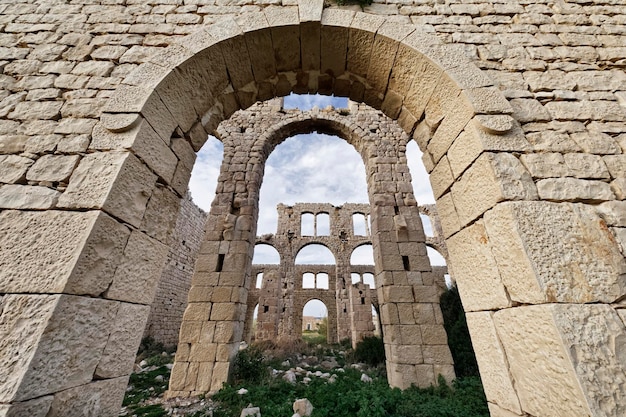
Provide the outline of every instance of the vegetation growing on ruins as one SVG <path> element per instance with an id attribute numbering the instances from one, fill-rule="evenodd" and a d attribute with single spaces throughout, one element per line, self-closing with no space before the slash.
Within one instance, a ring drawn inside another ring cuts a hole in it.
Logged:
<path id="1" fill-rule="evenodd" d="M 313 417 L 485 417 L 489 414 L 465 322 L 457 290 L 453 289 L 442 296 L 441 303 L 453 354 L 459 361 L 456 371 L 460 377 L 449 386 L 440 376 L 438 386 L 424 389 L 413 387 L 403 391 L 389 387 L 386 377 L 382 339 L 375 337 L 364 338 L 353 351 L 348 340 L 341 344 L 329 345 L 300 341 L 277 343 L 268 341 L 254 344 L 240 351 L 234 361 L 231 382 L 211 398 L 196 403 L 187 410 L 155 398 L 161 395 L 166 389 L 172 356 L 163 350 L 162 346 L 150 340 L 144 340 L 138 356 L 144 371 L 132 375 L 124 403 L 126 416 L 159 417 L 168 415 L 198 417 L 236 417 L 250 404 L 261 408 L 262 417 L 277 417 L 293 415 L 292 404 L 297 398 L 307 398 L 314 406 Z"/>

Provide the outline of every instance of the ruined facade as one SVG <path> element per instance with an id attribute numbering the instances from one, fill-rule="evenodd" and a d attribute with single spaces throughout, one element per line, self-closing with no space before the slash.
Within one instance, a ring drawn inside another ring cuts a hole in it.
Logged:
<path id="1" fill-rule="evenodd" d="M 275 235 L 261 237 L 256 244 L 269 244 L 280 253 L 280 265 L 252 265 L 252 277 L 268 274 L 272 279 L 263 281 L 260 289 L 251 289 L 248 298 L 248 312 L 259 305 L 255 340 L 297 339 L 301 336 L 303 309 L 308 301 L 315 299 L 322 301 L 328 309 L 328 341 L 334 344 L 344 339 L 352 339 L 354 344 L 366 336 L 372 336 L 374 329 L 371 310 L 373 301 L 377 307 L 376 289 L 364 284 L 355 292 L 351 280 L 351 273 L 374 273 L 374 265 L 352 265 L 350 260 L 353 250 L 362 245 L 371 243 L 371 237 L 367 234 L 362 236 L 354 235 L 353 214 L 369 215 L 369 206 L 362 204 L 347 204 L 341 207 L 336 207 L 329 204 L 300 204 L 293 206 L 279 206 L 278 229 Z M 297 256 L 300 250 L 311 244 L 322 245 L 328 249 L 336 261 L 331 264 L 296 264 Z M 324 214 L 329 217 L 329 233 L 318 234 L 316 228 L 310 235 L 301 230 L 303 214 L 311 214 L 315 220 Z M 311 282 L 303 286 L 305 274 L 311 274 Z M 250 317 L 248 313 L 246 328 L 250 328 Z"/>
<path id="2" fill-rule="evenodd" d="M 366 9 L 324 7 L 324 0 L 250 0 L 239 6 L 217 0 L 113 0 L 109 1 L 5 0 L 0 3 L 0 303 L 0 413 L 11 416 L 116 415 L 170 245 L 178 211 L 197 152 L 210 132 L 241 108 L 294 91 L 346 96 L 385 112 L 424 152 L 452 270 L 461 294 L 492 416 L 626 415 L 626 376 L 624 355 L 626 210 L 625 5 L 613 0 L 443 1 L 377 0 Z M 242 339 L 255 233 L 258 194 L 265 158 L 274 144 L 266 135 L 247 149 L 227 152 L 219 193 L 211 211 L 180 335 L 191 348 L 180 352 L 171 381 L 172 392 L 193 394 L 215 389 L 226 379 L 234 346 Z M 362 148 L 365 163 L 375 168 L 368 177 L 378 292 L 383 327 L 402 320 L 398 305 L 430 295 L 409 279 L 401 258 L 412 254 L 416 225 L 406 221 L 416 209 L 397 169 L 399 147 L 382 145 Z M 417 344 L 396 354 L 414 363 L 391 362 L 389 382 L 403 387 L 426 375 L 413 364 L 419 360 L 435 371 L 433 351 Z M 365 136 L 362 127 L 329 121 L 346 141 Z M 383 333 L 391 346 L 410 333 Z M 426 308 L 413 313 L 415 322 L 433 312 Z M 416 322 L 420 339 L 432 333 Z"/>

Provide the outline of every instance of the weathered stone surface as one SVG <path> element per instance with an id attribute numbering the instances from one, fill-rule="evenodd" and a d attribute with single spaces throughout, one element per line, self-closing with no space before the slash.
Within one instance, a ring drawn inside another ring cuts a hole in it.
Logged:
<path id="1" fill-rule="evenodd" d="M 99 152 L 84 157 L 72 175 L 67 189 L 59 199 L 59 207 L 70 208 L 102 208 L 113 216 L 124 219 L 134 226 L 139 226 L 157 177 L 135 157 L 127 152 Z"/>
<path id="2" fill-rule="evenodd" d="M 22 401 L 78 386 L 90 382 L 109 335 L 110 328 L 117 305 L 111 301 L 63 295 L 7 295 L 3 298 L 2 327 L 3 334 L 0 339 L 6 347 L 0 350 L 5 357 L 2 362 L 9 365 L 2 384 L 2 402 Z"/>
<path id="3" fill-rule="evenodd" d="M 60 192 L 63 209 L 82 210 L 102 207 L 116 219 L 155 234 L 162 229 L 141 224 L 152 216 L 144 211 L 157 181 L 168 182 L 179 196 L 184 196 L 191 166 L 178 152 L 170 153 L 170 139 L 175 129 L 198 149 L 207 137 L 199 122 L 210 132 L 236 109 L 293 91 L 342 95 L 370 103 L 397 118 L 409 134 L 418 122 L 428 130 L 418 138 L 429 173 L 446 157 L 452 174 L 470 193 L 465 197 L 458 183 L 437 192 L 447 237 L 476 220 L 499 200 L 544 198 L 600 205 L 626 198 L 626 185 L 619 159 L 626 150 L 624 99 L 624 42 L 622 5 L 610 0 L 566 2 L 518 1 L 488 3 L 387 0 L 361 9 L 322 8 L 322 1 L 277 1 L 219 2 L 154 0 L 147 6 L 118 1 L 85 5 L 50 0 L 43 6 L 10 2 L 0 7 L 0 57 L 0 152 L 45 161 L 42 156 L 84 155 L 104 104 L 109 114 L 140 112 L 162 142 L 158 147 L 133 148 L 136 165 L 94 164 L 93 155 L 86 155 L 95 178 L 90 181 L 75 178 L 66 191 L 64 181 L 32 179 L 47 188 L 0 187 L 8 207 L 31 210 L 52 209 Z M 404 209 L 415 204 L 408 185 L 387 171 L 381 171 L 371 199 L 380 207 L 398 207 L 398 230 L 393 230 L 395 214 L 387 212 L 374 222 L 380 233 L 381 250 L 400 239 L 402 244 L 422 238 Z M 233 237 L 225 244 L 252 242 L 256 192 L 248 189 L 250 177 L 259 182 L 263 172 L 242 173 L 236 154 L 229 163 L 238 176 L 215 203 L 222 215 L 241 210 L 231 229 L 214 229 L 215 222 L 207 229 L 211 238 Z M 625 228 L 612 225 L 598 245 L 608 252 L 594 251 L 596 232 L 571 237 L 594 256 L 575 270 L 573 261 L 564 276 L 607 276 L 612 283 L 617 270 L 587 273 L 597 266 L 596 258 L 611 265 Z M 433 281 L 427 271 L 403 271 L 402 256 L 422 266 L 422 256 L 404 248 L 384 262 L 400 270 L 376 277 L 386 285 L 406 285 L 406 281 Z M 430 365 L 390 365 L 390 381 L 400 386 L 427 385 L 441 368 Z M 192 365 L 183 380 L 192 393 L 191 380 L 203 387 L 223 381 L 228 374 L 227 362 L 220 362 L 214 374 L 212 364 Z M 518 164 L 484 164 L 485 152 L 502 153 L 520 159 L 540 185 L 539 194 L 526 192 L 532 182 L 521 181 Z M 459 135 L 460 130 L 501 133 L 509 120 L 499 112 L 510 112 L 505 96 L 511 104 L 516 125 L 499 139 Z M 541 253 L 542 265 L 580 257 L 568 241 L 555 246 L 568 252 Z M 211 272 L 198 281 L 242 285 L 249 275 Z M 219 247 L 232 267 L 246 268 L 249 246 L 232 256 L 229 248 Z M 620 224 L 615 205 L 605 217 L 581 222 L 605 230 L 604 222 Z M 467 106 L 459 107 L 459 96 L 472 101 L 480 114 L 467 124 Z M 5 184 L 25 184 L 24 159 Z M 391 166 L 397 162 L 381 147 L 363 159 L 387 158 Z M 529 154 L 527 139 L 537 153 L 563 154 L 566 169 L 555 154 L 544 159 Z M 248 294 L 240 288 L 231 292 L 231 302 L 242 304 Z M 408 321 L 408 309 L 394 304 L 397 320 Z M 619 415 L 624 410 L 608 408 L 592 414 Z M 131 121 L 118 121 L 110 126 L 123 131 Z M 493 414 L 507 414 L 502 407 L 491 404 Z M 595 395 L 592 388 L 582 388 L 587 399 Z M 481 201 L 479 191 L 484 183 L 487 200 Z M 510 179 L 514 187 L 497 190 Z M 87 164 L 77 170 L 86 178 Z M 367 132 L 369 123 L 355 123 Z M 587 363 L 605 363 L 588 356 Z M 540 390 L 551 381 L 537 381 Z M 519 127 L 526 135 L 511 135 Z M 610 175 L 598 160 L 601 155 Z M 15 257 L 11 266 L 23 261 Z"/>
<path id="4" fill-rule="evenodd" d="M 138 231 L 133 231 L 124 250 L 124 254 L 120 262 L 111 285 L 105 294 L 105 298 L 148 305 L 152 302 L 156 289 L 157 281 L 160 275 L 167 256 L 168 247 L 152 238 Z"/>
<path id="5" fill-rule="evenodd" d="M 71 417 L 94 416 L 113 416 L 119 413 L 121 406 L 124 393 L 128 384 L 128 376 L 117 378 L 98 381 L 66 390 L 55 394 L 48 416 L 51 417 Z"/>
<path id="6" fill-rule="evenodd" d="M 626 266 L 624 259 L 613 241 L 613 237 L 592 208 L 581 204 L 561 204 L 545 202 L 509 202 L 500 204 L 485 214 L 485 225 L 492 247 L 492 252 L 499 267 L 501 278 L 509 293 L 511 300 L 523 303 L 566 302 L 611 302 L 621 297 L 625 289 L 624 273 Z M 572 257 L 561 257 L 561 253 L 570 253 Z M 584 242 L 595 242 L 591 246 Z"/>
<path id="7" fill-rule="evenodd" d="M 5 272 L 0 279 L 0 286 L 4 292 L 30 292 L 39 293 L 64 291 L 69 293 L 97 295 L 106 289 L 111 281 L 113 271 L 128 237 L 128 230 L 104 214 L 96 212 L 77 213 L 48 211 L 41 213 L 6 211 L 1 216 L 6 220 L 3 224 L 2 254 L 0 264 Z M 19 268 L 10 268 L 12 258 L 22 259 Z M 37 236 L 25 232 L 34 227 L 40 232 Z"/>
<path id="8" fill-rule="evenodd" d="M 537 190 L 541 199 L 555 201 L 563 201 L 576 202 L 580 201 L 587 202 L 598 202 L 616 199 L 609 184 L 601 181 L 593 180 L 585 180 L 573 178 L 551 178 L 541 180 L 537 182 Z"/>
<path id="9" fill-rule="evenodd" d="M 53 399 L 53 396 L 45 396 L 33 400 L 5 405 L 0 405 L 0 416 L 5 417 L 20 417 L 24 416 L 37 417 L 46 417 Z"/>
<path id="10" fill-rule="evenodd" d="M 5 183 L 12 184 L 24 179 L 26 172 L 34 162 L 32 159 L 14 155 L 0 155 L 0 183 Z"/>
<path id="11" fill-rule="evenodd" d="M 175 226 L 178 215 L 181 202 L 178 196 L 164 187 L 157 186 L 154 190 L 147 205 L 140 227 L 140 229 L 150 236 L 165 244 L 169 244 L 170 237 Z"/>
<path id="12" fill-rule="evenodd" d="M 66 182 L 69 178 L 80 159 L 80 156 L 76 155 L 65 156 L 55 155 L 45 155 L 37 160 L 33 166 L 29 170 L 26 176 L 26 180 L 33 181 Z"/>
<path id="13" fill-rule="evenodd" d="M 502 200 L 532 200 L 537 199 L 537 191 L 531 177 L 517 158 L 510 154 L 502 153 L 483 153 L 452 187 L 452 195 L 461 225 L 465 225 Z"/>
<path id="14" fill-rule="evenodd" d="M 169 138 L 167 138 L 168 143 L 156 133 L 144 119 L 134 127 L 122 133 L 113 133 L 98 123 L 94 128 L 93 139 L 90 145 L 90 149 L 105 150 L 109 150 L 130 149 L 152 169 L 157 174 L 164 179 L 167 183 L 171 183 L 178 160 L 175 155 L 169 148 Z"/>
<path id="15" fill-rule="evenodd" d="M 492 253 L 491 243 L 482 222 L 477 222 L 465 228 L 447 240 L 447 245 L 451 259 L 451 264 L 454 270 L 456 282 L 463 301 L 465 311 L 495 310 L 511 306 L 511 301 L 503 284 L 498 267 Z"/>
<path id="16" fill-rule="evenodd" d="M 0 187 L 0 208 L 5 209 L 35 209 L 42 210 L 54 208 L 61 194 L 57 191 L 46 187 L 41 187 L 9 184 Z"/>
<path id="17" fill-rule="evenodd" d="M 466 315 L 468 327 L 471 333 L 473 349 L 476 353 L 482 379 L 487 399 L 490 403 L 494 403 L 503 408 L 522 414 L 519 400 L 514 385 L 514 380 L 509 370 L 509 364 L 506 354 L 497 334 L 494 322 L 494 313 L 489 311 L 483 312 L 471 312 Z"/>
<path id="18" fill-rule="evenodd" d="M 150 306 L 145 306 L 126 303 L 120 303 L 116 314 L 114 320 L 111 333 L 103 352 L 95 372 L 95 376 L 99 378 L 113 378 L 128 375 L 132 368 L 150 310 Z"/>
<path id="19" fill-rule="evenodd" d="M 305 398 L 306 399 L 298 399 L 294 402 L 293 407 L 293 411 L 303 417 L 306 416 L 311 416 L 312 413 L 314 408 L 310 401 L 309 400 Z"/>
<path id="20" fill-rule="evenodd" d="M 623 325 L 617 315 L 609 306 L 593 305 L 550 304 L 539 306 L 527 306 L 495 312 L 494 319 L 497 331 L 506 352 L 522 408 L 526 412 L 536 415 L 546 414 L 563 415 L 619 415 L 624 407 L 623 392 L 618 386 L 626 381 L 626 375 L 623 368 L 623 355 L 621 339 L 626 337 Z M 542 390 L 533 389 L 539 381 L 554 381 Z M 602 378 L 598 370 L 599 366 L 610 372 L 612 378 Z M 601 357 L 588 362 L 589 355 Z M 543 354 L 547 351 L 551 352 L 549 357 Z"/>

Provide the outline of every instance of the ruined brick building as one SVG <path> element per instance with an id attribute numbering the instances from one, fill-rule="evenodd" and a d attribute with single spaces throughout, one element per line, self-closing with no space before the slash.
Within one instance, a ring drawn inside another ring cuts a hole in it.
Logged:
<path id="1" fill-rule="evenodd" d="M 626 309 L 623 302 L 626 291 L 626 111 L 626 4 L 617 0 L 375 0 L 370 7 L 336 6 L 332 0 L 175 0 L 0 0 L 0 413 L 9 416 L 116 416 L 170 247 L 180 207 L 198 151 L 213 131 L 225 141 L 224 164 L 193 276 L 170 384 L 170 395 L 194 395 L 217 390 L 229 375 L 230 361 L 243 338 L 256 235 L 259 190 L 266 158 L 284 137 L 304 129 L 329 130 L 354 145 L 366 164 L 376 287 L 386 351 L 388 382 L 397 387 L 435 383 L 437 374 L 453 376 L 435 314 L 436 301 L 417 208 L 404 172 L 403 140 L 415 140 L 423 152 L 452 269 L 463 303 L 492 416 L 616 416 L 626 414 Z M 255 137 L 218 128 L 239 110 L 292 92 L 332 94 L 367 104 L 395 121 L 406 137 L 377 133 L 337 117 L 285 121 Z"/>

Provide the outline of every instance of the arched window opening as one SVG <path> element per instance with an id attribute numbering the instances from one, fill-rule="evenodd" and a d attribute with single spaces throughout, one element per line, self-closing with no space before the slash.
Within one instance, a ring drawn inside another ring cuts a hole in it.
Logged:
<path id="1" fill-rule="evenodd" d="M 363 283 L 369 285 L 371 289 L 375 289 L 376 288 L 374 276 L 372 273 L 364 273 L 363 276 Z"/>
<path id="2" fill-rule="evenodd" d="M 331 251 L 327 247 L 323 245 L 317 244 L 311 244 L 313 245 L 308 245 L 302 248 L 298 253 L 295 260 L 295 264 L 301 264 L 310 265 L 335 264 L 335 258 Z"/>
<path id="3" fill-rule="evenodd" d="M 311 273 L 305 273 L 303 274 L 302 287 L 304 289 L 314 289 L 315 287 L 315 274 Z"/>
<path id="4" fill-rule="evenodd" d="M 328 333 L 328 311 L 326 306 L 321 300 L 313 299 L 306 303 L 303 309 L 302 318 L 302 338 L 309 343 L 324 343 L 327 341 Z"/>
<path id="5" fill-rule="evenodd" d="M 351 282 L 352 284 L 356 284 L 361 282 L 361 275 L 358 273 L 353 273 L 355 272 L 351 273 Z"/>
<path id="6" fill-rule="evenodd" d="M 353 232 L 354 236 L 369 236 L 368 229 L 368 223 L 367 216 L 362 213 L 354 213 L 352 217 L 353 225 Z"/>
<path id="7" fill-rule="evenodd" d="M 310 213 L 303 213 L 301 216 L 301 236 L 316 236 L 315 229 L 315 218 L 314 214 Z"/>
<path id="8" fill-rule="evenodd" d="M 425 235 L 429 237 L 433 237 L 434 235 L 432 224 L 429 217 L 428 216 L 424 214 L 420 214 L 420 218 L 422 222 L 423 228 Z"/>
<path id="9" fill-rule="evenodd" d="M 316 236 L 330 236 L 330 217 L 328 213 L 318 213 L 316 217 Z"/>
<path id="10" fill-rule="evenodd" d="M 265 244 L 257 244 L 254 250 L 254 254 L 252 264 L 262 265 L 267 264 L 280 264 L 280 256 L 277 250 L 273 246 Z"/>
<path id="11" fill-rule="evenodd" d="M 316 277 L 316 288 L 320 289 L 324 289 L 328 290 L 329 288 L 329 277 L 327 273 L 318 273 Z"/>
<path id="12" fill-rule="evenodd" d="M 369 244 L 365 244 L 367 245 L 362 245 L 354 249 L 351 255 L 350 261 L 351 265 L 374 265 L 373 245 Z"/>
<path id="13" fill-rule="evenodd" d="M 262 288 L 263 280 L 263 272 L 258 272 L 256 278 L 256 283 L 255 287 L 258 289 L 260 289 Z"/>

